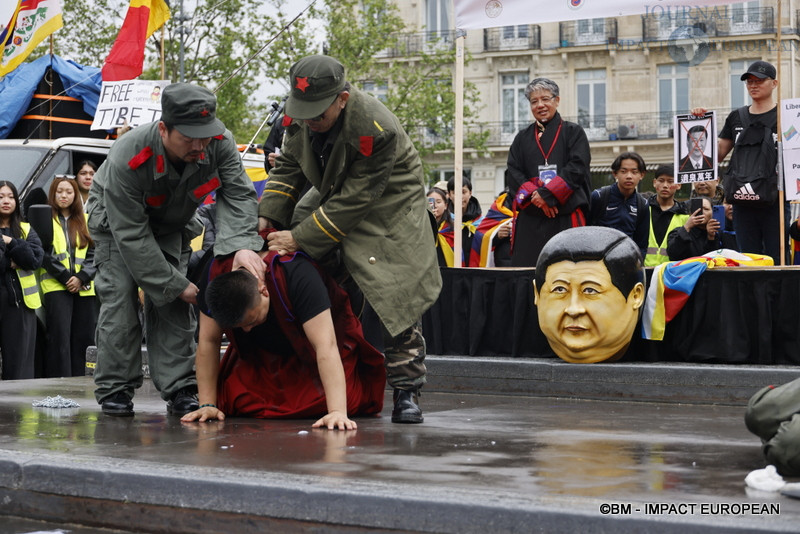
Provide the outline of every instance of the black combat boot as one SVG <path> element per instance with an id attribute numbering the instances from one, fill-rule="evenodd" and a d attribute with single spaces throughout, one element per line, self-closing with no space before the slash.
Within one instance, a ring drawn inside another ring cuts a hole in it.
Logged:
<path id="1" fill-rule="evenodd" d="M 133 404 L 130 398 L 124 393 L 120 391 L 105 398 L 101 401 L 102 413 L 113 416 L 129 417 L 134 415 Z"/>
<path id="2" fill-rule="evenodd" d="M 190 386 L 178 390 L 167 403 L 167 413 L 171 415 L 177 415 L 181 416 L 196 410 L 199 409 L 199 404 L 197 398 L 196 388 Z"/>
<path id="3" fill-rule="evenodd" d="M 423 415 L 418 403 L 419 389 L 402 390 L 394 389 L 393 396 L 394 405 L 392 413 L 392 423 L 405 423 L 409 424 L 422 423 L 424 419 Z"/>

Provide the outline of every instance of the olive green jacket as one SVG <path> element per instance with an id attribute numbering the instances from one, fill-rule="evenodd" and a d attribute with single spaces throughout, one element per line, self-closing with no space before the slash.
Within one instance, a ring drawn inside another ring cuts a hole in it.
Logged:
<path id="1" fill-rule="evenodd" d="M 215 255 L 229 254 L 241 249 L 260 250 L 263 241 L 257 234 L 257 198 L 251 181 L 245 171 L 230 131 L 213 138 L 199 161 L 187 164 L 181 175 L 169 162 L 155 122 L 137 128 L 121 136 L 113 145 L 106 160 L 97 171 L 90 191 L 89 227 L 92 237 L 96 240 L 95 263 L 100 269 L 109 254 L 108 247 L 112 244 L 118 248 L 132 277 L 158 307 L 174 301 L 190 283 L 181 267 L 183 254 L 187 253 L 191 238 L 199 234 L 202 228 L 194 214 L 209 193 L 216 192 L 218 233 L 215 248 Z"/>
<path id="2" fill-rule="evenodd" d="M 319 206 L 292 229 L 292 234 L 301 249 L 316 260 L 340 245 L 345 266 L 391 335 L 395 336 L 416 322 L 438 297 L 442 285 L 428 212 L 420 158 L 411 141 L 394 115 L 375 98 L 353 89 L 340 118 L 341 125 L 323 174 L 312 147 L 308 127 L 301 121 L 295 121 L 287 127 L 282 151 L 265 187 L 259 207 L 259 215 L 288 227 L 306 179 L 321 193 Z"/>

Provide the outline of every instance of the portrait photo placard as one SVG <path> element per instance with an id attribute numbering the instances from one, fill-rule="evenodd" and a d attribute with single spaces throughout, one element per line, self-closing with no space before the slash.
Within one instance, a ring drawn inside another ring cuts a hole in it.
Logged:
<path id="1" fill-rule="evenodd" d="M 718 179 L 717 150 L 717 132 L 715 112 L 711 111 L 702 116 L 698 116 L 687 114 L 679 114 L 674 117 L 674 152 L 675 180 L 676 184 L 682 184 L 713 180 Z"/>

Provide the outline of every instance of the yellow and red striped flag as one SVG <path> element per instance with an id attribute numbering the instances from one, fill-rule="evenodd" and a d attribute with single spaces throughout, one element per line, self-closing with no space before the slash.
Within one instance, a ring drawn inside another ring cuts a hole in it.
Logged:
<path id="1" fill-rule="evenodd" d="M 109 81 L 131 80 L 139 76 L 142 72 L 146 40 L 170 18 L 170 11 L 164 0 L 132 0 L 118 36 L 102 68 L 102 80 Z"/>
<path id="2" fill-rule="evenodd" d="M 56 30 L 63 26 L 60 0 L 22 0 L 18 2 L 13 2 L 3 7 L 1 24 L 6 26 L 0 33 L 3 48 L 0 57 L 0 76 L 3 76 L 21 64 L 39 43 Z M 16 3 L 16 9 L 12 8 Z"/>

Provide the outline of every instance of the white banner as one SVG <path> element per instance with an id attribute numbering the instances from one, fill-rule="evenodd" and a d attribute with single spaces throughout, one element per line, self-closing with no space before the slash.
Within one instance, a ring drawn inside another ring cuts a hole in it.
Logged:
<path id="1" fill-rule="evenodd" d="M 800 149 L 800 98 L 793 98 L 791 99 L 785 99 L 781 100 L 781 121 L 783 150 Z"/>
<path id="2" fill-rule="evenodd" d="M 786 200 L 800 200 L 800 149 L 794 149 L 792 150 L 784 150 L 783 155 L 785 196 Z"/>
<path id="3" fill-rule="evenodd" d="M 709 19 L 730 18 L 726 8 L 734 0 L 486 0 L 454 0 L 455 28 L 466 30 L 515 25 L 532 24 L 594 18 L 608 18 L 629 15 L 643 14 L 659 19 L 663 17 L 673 18 L 679 17 L 688 24 Z"/>
<path id="4" fill-rule="evenodd" d="M 781 100 L 781 132 L 784 180 L 784 188 L 786 200 L 800 200 L 800 98 L 793 98 Z"/>
<path id="5" fill-rule="evenodd" d="M 124 126 L 126 122 L 129 126 L 133 127 L 152 122 L 159 119 L 161 115 L 161 91 L 171 82 L 164 80 L 128 80 L 130 81 L 103 82 L 96 113 L 91 128 L 93 130 L 107 130 Z"/>

